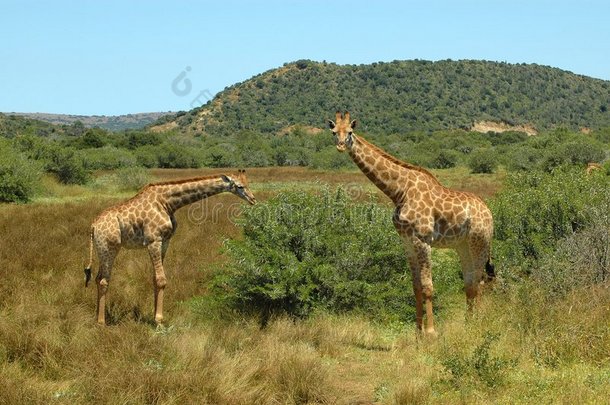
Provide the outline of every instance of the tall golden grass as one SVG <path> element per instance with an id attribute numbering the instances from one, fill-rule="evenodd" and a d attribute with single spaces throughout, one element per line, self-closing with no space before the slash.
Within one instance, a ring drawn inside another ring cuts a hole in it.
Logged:
<path id="1" fill-rule="evenodd" d="M 360 316 L 319 314 L 302 322 L 278 318 L 261 330 L 257 319 L 240 318 L 220 319 L 193 310 L 190 299 L 206 293 L 207 284 L 217 265 L 222 262 L 222 239 L 240 235 L 230 219 L 235 198 L 229 194 L 210 198 L 210 204 L 199 207 L 208 215 L 185 209 L 178 211 L 178 229 L 165 260 L 168 279 L 166 298 L 168 327 L 157 330 L 152 325 L 152 270 L 145 251 L 122 251 L 118 257 L 109 290 L 110 327 L 98 327 L 95 322 L 95 289 L 85 289 L 82 269 L 87 261 L 89 224 L 98 213 L 119 200 L 90 197 L 85 200 L 0 206 L 0 404 L 325 404 L 382 403 L 386 404 L 507 403 L 607 403 L 610 393 L 610 290 L 607 285 L 573 294 L 550 304 L 534 285 L 523 284 L 522 288 L 487 292 L 474 316 L 467 317 L 461 293 L 443 300 L 456 304 L 443 312 L 438 323 L 440 337 L 432 342 L 416 338 L 413 325 L 383 325 Z M 261 195 L 272 193 L 264 185 L 284 181 L 291 186 L 310 180 L 335 178 L 338 174 L 296 172 L 262 169 L 248 174 Z M 490 346 L 484 346 L 485 335 L 495 336 Z M 172 173 L 156 173 L 166 179 Z"/>

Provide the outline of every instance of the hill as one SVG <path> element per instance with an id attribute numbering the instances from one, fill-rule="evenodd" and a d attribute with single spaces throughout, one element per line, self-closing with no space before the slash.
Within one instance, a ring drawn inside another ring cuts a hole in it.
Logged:
<path id="1" fill-rule="evenodd" d="M 348 109 L 361 121 L 363 130 L 370 133 L 400 133 L 417 130 L 429 131 L 460 128 L 469 129 L 477 121 L 488 121 L 532 127 L 542 130 L 563 126 L 572 129 L 610 127 L 610 82 L 578 75 L 555 68 L 531 64 L 514 64 L 480 61 L 444 61 L 434 62 L 417 60 L 361 65 L 341 65 L 301 60 L 257 75 L 248 80 L 228 87 L 205 105 L 199 108 L 164 118 L 152 127 L 158 129 L 179 128 L 185 132 L 200 132 L 222 135 L 245 129 L 262 132 L 277 132 L 291 125 L 323 127 L 334 111 Z"/>
<path id="2" fill-rule="evenodd" d="M 92 116 L 60 114 L 38 113 L 11 113 L 9 114 L 47 122 L 59 125 L 70 125 L 78 121 L 82 122 L 85 127 L 97 127 L 112 131 L 118 131 L 128 129 L 140 129 L 154 123 L 163 116 L 172 113 L 164 112 L 154 112 L 150 113 L 141 113 L 113 116 L 96 115 Z"/>

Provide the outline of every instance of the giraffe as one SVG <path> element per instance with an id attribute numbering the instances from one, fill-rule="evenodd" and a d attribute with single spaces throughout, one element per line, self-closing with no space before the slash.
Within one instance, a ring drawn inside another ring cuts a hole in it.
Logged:
<path id="1" fill-rule="evenodd" d="M 251 204 L 255 204 L 256 200 L 248 187 L 245 171 L 239 170 L 237 176 L 217 175 L 149 184 L 142 189 L 131 199 L 103 211 L 92 223 L 90 234 L 89 264 L 85 269 L 85 287 L 87 287 L 91 278 L 91 271 L 94 245 L 100 262 L 96 280 L 98 289 L 97 306 L 97 323 L 104 325 L 106 296 L 114 260 L 122 247 L 129 249 L 147 248 L 153 267 L 154 300 L 155 312 L 154 318 L 157 325 L 161 325 L 163 320 L 163 298 L 166 280 L 163 264 L 170 240 L 177 228 L 177 223 L 174 215 L 175 211 L 182 207 L 216 194 L 224 192 L 231 192 Z"/>
<path id="2" fill-rule="evenodd" d="M 334 121 L 328 119 L 328 124 L 334 136 L 336 148 L 340 152 L 347 150 L 351 158 L 365 175 L 384 193 L 392 200 L 395 206 L 393 217 L 394 226 L 403 240 L 412 276 L 413 289 L 416 301 L 416 325 L 418 333 L 435 337 L 432 302 L 433 288 L 431 265 L 431 247 L 456 249 L 460 259 L 468 307 L 470 310 L 479 294 L 480 283 L 484 282 L 483 269 L 487 272 L 486 278 L 491 281 L 495 276 L 490 254 L 493 225 L 492 214 L 482 199 L 473 194 L 446 188 L 428 171 L 420 167 L 400 161 L 353 132 L 356 126 L 356 120 L 351 121 L 349 112 L 342 114 L 338 110 Z M 423 327 L 424 308 L 427 322 Z"/>
<path id="3" fill-rule="evenodd" d="M 591 175 L 594 171 L 602 170 L 603 168 L 603 167 L 600 163 L 592 162 L 587 163 L 586 172 L 587 175 Z"/>

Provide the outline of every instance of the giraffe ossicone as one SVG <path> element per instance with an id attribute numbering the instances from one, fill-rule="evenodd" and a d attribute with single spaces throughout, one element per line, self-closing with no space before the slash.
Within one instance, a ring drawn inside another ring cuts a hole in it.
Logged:
<path id="1" fill-rule="evenodd" d="M 432 305 L 433 289 L 431 259 L 431 247 L 456 249 L 460 259 L 468 306 L 472 307 L 480 292 L 480 283 L 495 278 L 494 268 L 491 262 L 491 242 L 493 234 L 493 220 L 491 212 L 483 200 L 474 194 L 445 188 L 433 174 L 421 167 L 401 161 L 354 133 L 357 120 L 351 120 L 349 112 L 342 113 L 337 110 L 334 121 L 327 120 L 334 137 L 337 150 L 342 152 L 347 150 L 351 158 L 365 175 L 392 200 L 395 206 L 393 223 L 404 243 L 412 278 L 416 304 L 416 324 L 418 331 L 435 336 Z M 424 326 L 424 308 L 426 321 Z"/>
<path id="2" fill-rule="evenodd" d="M 173 181 L 149 184 L 142 189 L 131 199 L 103 211 L 92 223 L 90 234 L 90 252 L 89 263 L 85 270 L 85 287 L 90 283 L 94 247 L 100 263 L 96 279 L 98 289 L 97 308 L 97 322 L 105 325 L 105 311 L 106 295 L 114 261 L 121 248 L 136 249 L 146 247 L 153 265 L 153 271 L 155 322 L 161 324 L 163 317 L 163 294 L 167 283 L 163 263 L 170 241 L 177 228 L 177 224 L 174 214 L 177 209 L 222 192 L 230 192 L 254 205 L 257 201 L 249 188 L 244 170 L 240 170 L 236 176 L 216 175 Z"/>

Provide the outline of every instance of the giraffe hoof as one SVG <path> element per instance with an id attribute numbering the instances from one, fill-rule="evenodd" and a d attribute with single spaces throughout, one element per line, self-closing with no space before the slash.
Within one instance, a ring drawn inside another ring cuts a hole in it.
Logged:
<path id="1" fill-rule="evenodd" d="M 438 336 L 438 333 L 433 329 L 428 329 L 423 332 L 423 336 L 427 339 L 435 340 Z"/>

